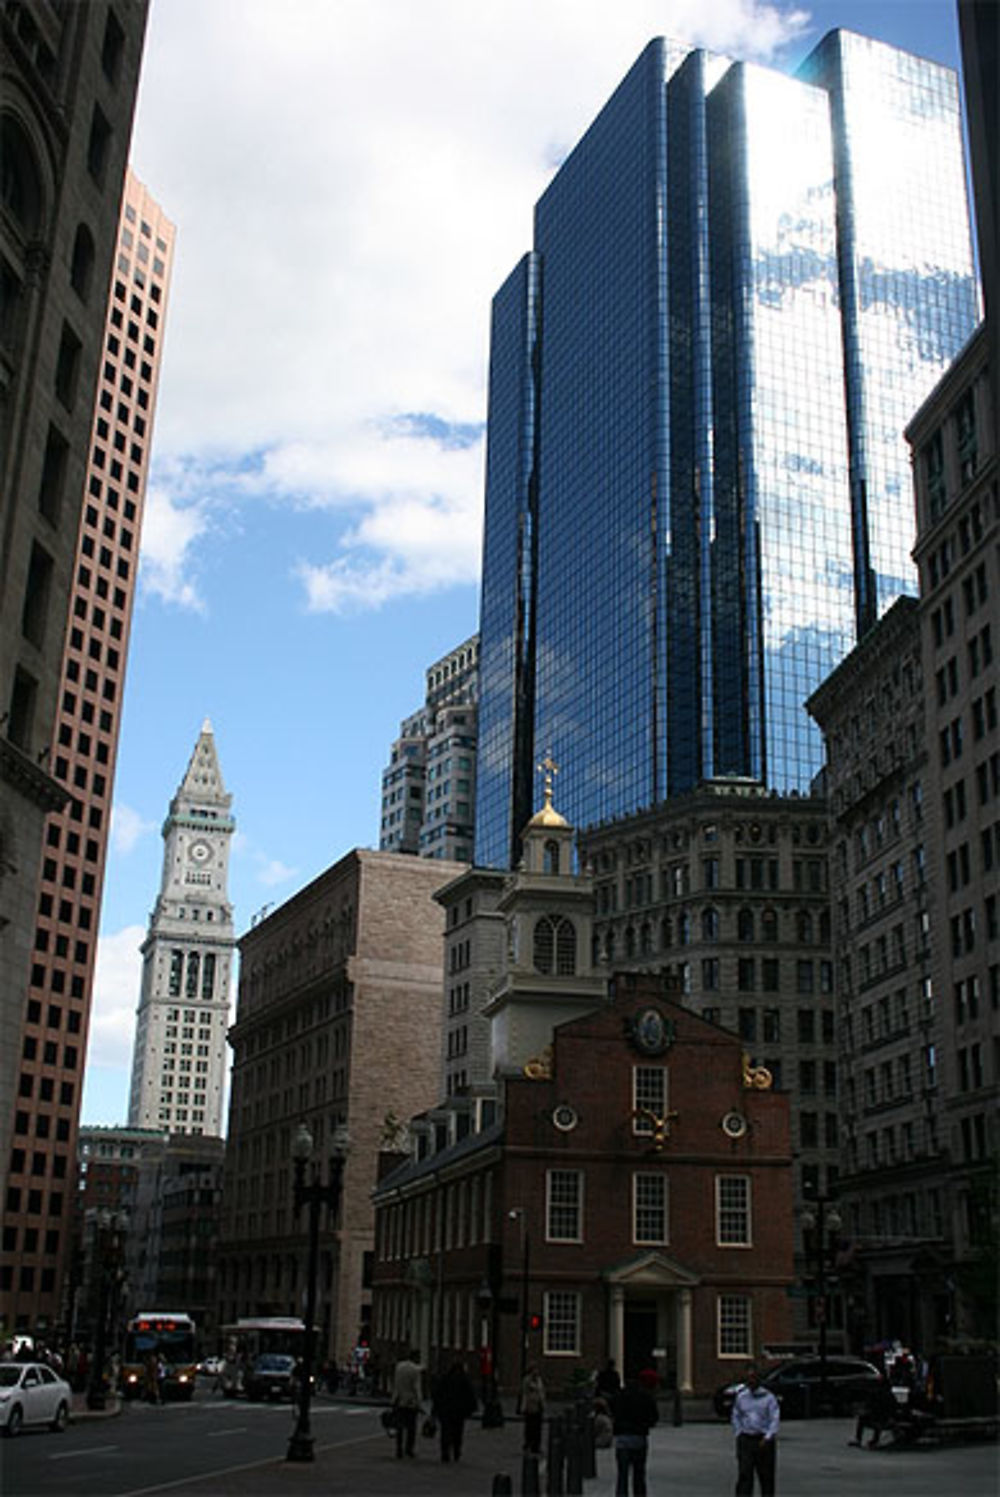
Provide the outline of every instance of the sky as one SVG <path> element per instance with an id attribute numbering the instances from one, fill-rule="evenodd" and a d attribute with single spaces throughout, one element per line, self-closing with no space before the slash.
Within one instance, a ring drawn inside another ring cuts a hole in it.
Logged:
<path id="1" fill-rule="evenodd" d="M 283 903 L 353 847 L 378 847 L 381 773 L 401 719 L 422 704 L 425 668 L 477 630 L 490 298 L 530 245 L 533 203 L 650 37 L 660 34 L 791 72 L 828 29 L 849 28 L 958 68 L 955 0 L 851 0 L 813 5 L 736 0 L 280 0 L 152 0 L 132 147 L 132 167 L 178 228 L 124 703 L 82 1116 L 91 1125 L 125 1121 L 140 967 L 139 949 L 160 884 L 163 820 L 208 716 L 237 823 L 228 878 L 238 935 L 265 906 Z"/>

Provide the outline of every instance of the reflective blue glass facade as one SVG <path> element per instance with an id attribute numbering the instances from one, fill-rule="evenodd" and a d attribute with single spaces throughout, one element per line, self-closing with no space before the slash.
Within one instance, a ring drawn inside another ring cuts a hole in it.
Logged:
<path id="1" fill-rule="evenodd" d="M 821 741 L 802 704 L 869 622 L 913 582 L 908 557 L 914 531 L 902 426 L 975 325 L 976 304 L 954 76 L 944 69 L 853 36 L 832 33 L 795 79 L 658 40 L 648 46 L 536 204 L 533 250 L 494 299 L 481 632 L 481 715 L 476 861 L 502 867 L 518 856 L 518 834 L 532 812 L 533 767 L 549 747 L 561 765 L 559 808 L 579 826 L 622 815 L 721 775 L 753 776 L 778 789 L 806 788 L 821 763 Z M 865 178 L 871 149 L 889 158 Z"/>

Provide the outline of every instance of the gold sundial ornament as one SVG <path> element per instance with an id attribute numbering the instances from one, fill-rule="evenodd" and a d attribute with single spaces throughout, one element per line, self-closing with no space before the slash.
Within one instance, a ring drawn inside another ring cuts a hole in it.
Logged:
<path id="1" fill-rule="evenodd" d="M 661 1115 L 646 1107 L 641 1107 L 633 1110 L 633 1120 L 646 1119 L 652 1124 L 652 1133 L 651 1137 L 652 1147 L 655 1152 L 663 1152 L 670 1137 L 670 1124 L 679 1118 L 678 1112 L 670 1110 Z"/>

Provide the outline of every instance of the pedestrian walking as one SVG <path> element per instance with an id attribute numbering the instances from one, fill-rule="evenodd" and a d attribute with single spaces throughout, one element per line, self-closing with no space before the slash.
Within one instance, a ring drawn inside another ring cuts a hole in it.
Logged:
<path id="1" fill-rule="evenodd" d="M 596 1374 L 594 1390 L 595 1396 L 603 1398 L 610 1404 L 621 1390 L 621 1379 L 613 1358 L 608 1358 L 604 1366 Z"/>
<path id="2" fill-rule="evenodd" d="M 732 1409 L 731 1424 L 736 1437 L 737 1481 L 735 1489 L 736 1497 L 753 1497 L 755 1473 L 759 1484 L 761 1497 L 774 1497 L 776 1473 L 776 1439 L 780 1423 L 780 1407 L 774 1394 L 760 1384 L 758 1369 L 752 1365 L 746 1369 L 744 1384 L 737 1392 Z"/>
<path id="3" fill-rule="evenodd" d="M 477 1401 L 473 1386 L 462 1360 L 455 1360 L 444 1374 L 437 1380 L 433 1391 L 432 1410 L 438 1424 L 442 1462 L 459 1461 L 461 1457 L 465 1422 L 476 1411 Z"/>
<path id="4" fill-rule="evenodd" d="M 532 1364 L 528 1367 L 521 1385 L 521 1408 L 524 1424 L 524 1450 L 532 1454 L 540 1454 L 545 1404 L 545 1387 L 536 1364 Z"/>
<path id="5" fill-rule="evenodd" d="M 393 1403 L 396 1413 L 396 1457 L 415 1457 L 416 1430 L 422 1395 L 422 1368 L 419 1361 L 419 1350 L 413 1349 L 397 1362 L 394 1372 L 393 1389 Z"/>
<path id="6" fill-rule="evenodd" d="M 649 1431 L 658 1421 L 659 1415 L 654 1393 L 659 1381 L 657 1373 L 651 1369 L 641 1371 L 637 1380 L 628 1379 L 612 1403 L 612 1419 L 617 1475 L 615 1497 L 628 1497 L 630 1488 L 635 1497 L 647 1497 L 646 1473 Z"/>

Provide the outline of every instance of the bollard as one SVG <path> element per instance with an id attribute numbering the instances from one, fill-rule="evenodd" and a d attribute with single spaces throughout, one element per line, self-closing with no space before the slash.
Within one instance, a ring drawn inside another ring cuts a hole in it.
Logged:
<path id="1" fill-rule="evenodd" d="M 508 1473 L 496 1473 L 493 1479 L 492 1490 L 492 1497 L 513 1497 L 513 1488 L 512 1479 Z"/>
<path id="2" fill-rule="evenodd" d="M 521 1491 L 522 1497 L 539 1497 L 540 1490 L 539 1479 L 539 1456 L 533 1452 L 524 1452 L 522 1458 Z"/>
<path id="3" fill-rule="evenodd" d="M 546 1497 L 563 1497 L 564 1491 L 563 1479 L 564 1475 L 565 1449 L 564 1427 L 561 1417 L 555 1416 L 550 1420 L 549 1431 L 548 1456 L 546 1478 Z"/>
<path id="4" fill-rule="evenodd" d="M 582 1497 L 583 1490 L 582 1469 L 582 1433 L 577 1420 L 567 1415 L 567 1421 L 565 1491 L 568 1497 Z"/>
<path id="5" fill-rule="evenodd" d="M 593 1479 L 597 1475 L 596 1452 L 593 1417 L 588 1407 L 581 1404 L 580 1409 L 582 1440 L 582 1475 L 585 1480 Z"/>
<path id="6" fill-rule="evenodd" d="M 674 1427 L 680 1427 L 684 1424 L 683 1409 L 683 1402 L 680 1387 L 675 1386 L 673 1394 L 673 1415 L 672 1422 Z"/>

